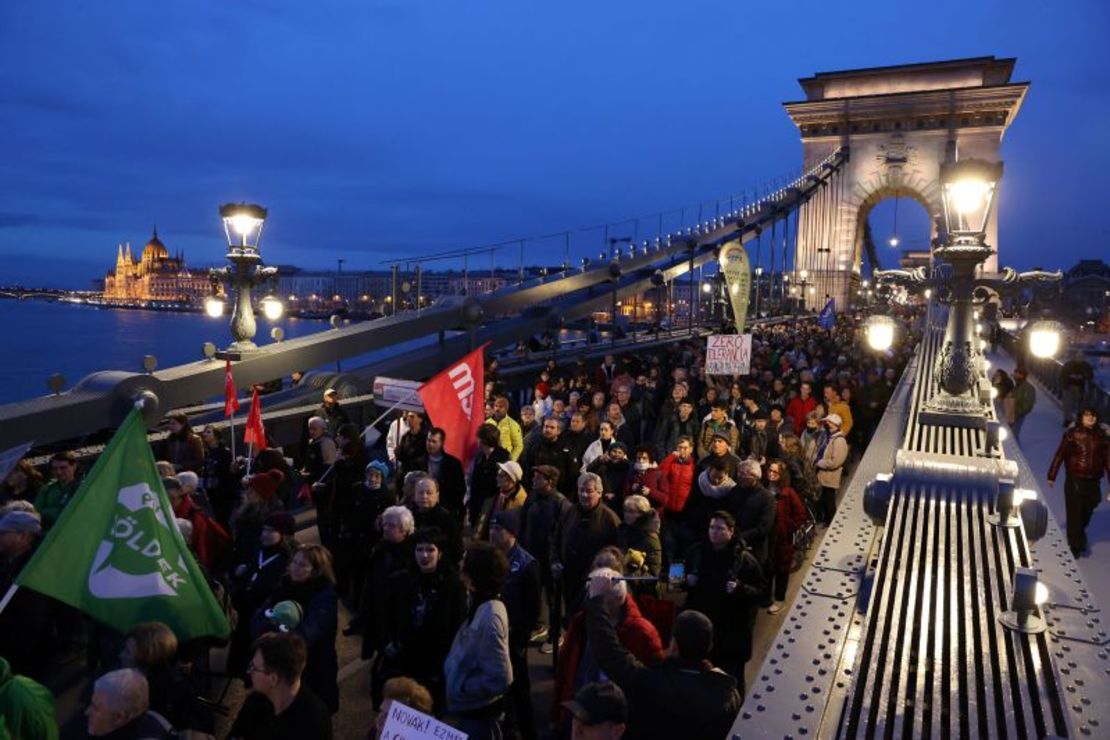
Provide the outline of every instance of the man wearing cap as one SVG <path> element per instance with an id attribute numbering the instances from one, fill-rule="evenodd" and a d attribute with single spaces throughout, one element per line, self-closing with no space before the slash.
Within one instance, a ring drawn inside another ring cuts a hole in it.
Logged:
<path id="1" fill-rule="evenodd" d="M 515 728 L 525 740 L 534 740 L 536 736 L 535 721 L 530 692 L 527 656 L 527 649 L 532 636 L 540 622 L 541 607 L 540 598 L 540 569 L 537 560 L 519 544 L 518 538 L 520 531 L 522 509 L 515 508 L 496 512 L 492 515 L 489 530 L 490 543 L 505 555 L 510 567 L 502 593 L 509 619 L 509 654 L 513 678 L 509 691 L 510 704 L 508 725 Z"/>
<path id="2" fill-rule="evenodd" d="M 688 609 L 675 619 L 671 641 L 663 661 L 648 668 L 622 646 L 605 607 L 606 595 L 619 584 L 606 576 L 590 578 L 586 608 L 587 632 L 593 654 L 602 671 L 624 692 L 629 704 L 629 723 L 625 737 L 634 740 L 644 738 L 726 738 L 742 702 L 734 678 L 712 666 L 709 661 L 713 640 L 713 625 L 704 614 Z"/>
<path id="3" fill-rule="evenodd" d="M 611 682 L 591 682 L 581 687 L 572 700 L 562 703 L 572 717 L 572 732 L 571 736 L 573 740 L 620 740 L 624 735 L 628 719 L 628 711 L 626 699 L 620 687 Z"/>
<path id="4" fill-rule="evenodd" d="M 337 432 L 340 426 L 351 422 L 346 413 L 338 403 L 338 392 L 333 388 L 327 388 L 324 392 L 321 405 L 318 409 L 316 415 L 322 418 L 327 422 L 329 431 L 333 435 Z"/>
<path id="5" fill-rule="evenodd" d="M 493 515 L 502 511 L 521 508 L 525 504 L 528 495 L 522 484 L 523 472 L 518 462 L 510 461 L 499 463 L 496 478 L 497 492 L 483 503 L 482 510 L 474 527 L 475 538 L 480 540 L 488 538 L 490 520 Z"/>
<path id="6" fill-rule="evenodd" d="M 544 420 L 540 439 L 533 445 L 527 449 L 521 459 L 521 465 L 526 480 L 537 465 L 548 465 L 560 470 L 559 483 L 559 490 L 569 497 L 573 492 L 575 473 L 578 469 L 579 463 L 562 439 L 563 422 L 559 419 L 551 417 Z"/>
<path id="7" fill-rule="evenodd" d="M 735 454 L 730 446 L 731 435 L 724 432 L 716 432 L 709 441 L 708 453 L 701 458 L 698 463 L 698 474 L 704 471 L 714 462 L 718 462 L 724 465 L 726 473 L 730 478 L 735 478 L 736 471 L 741 459 Z"/>
<path id="8" fill-rule="evenodd" d="M 0 655 L 8 660 L 13 672 L 39 679 L 46 661 L 42 658 L 52 653 L 51 626 L 56 609 L 54 599 L 27 588 L 19 588 L 0 615 Z M 41 520 L 37 512 L 11 510 L 0 519 L 0 594 L 6 594 L 37 548 L 42 534 Z"/>
<path id="9" fill-rule="evenodd" d="M 842 470 L 848 456 L 848 444 L 842 431 L 843 421 L 839 414 L 831 413 L 822 420 L 828 433 L 823 442 L 816 452 L 815 462 L 818 483 L 821 487 L 821 494 L 818 509 L 819 522 L 827 525 L 831 523 L 836 511 L 836 496 L 841 480 Z"/>

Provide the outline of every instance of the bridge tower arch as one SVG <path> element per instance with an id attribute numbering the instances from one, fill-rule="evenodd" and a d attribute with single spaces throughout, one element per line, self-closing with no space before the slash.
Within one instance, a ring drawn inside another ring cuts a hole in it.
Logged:
<path id="1" fill-rule="evenodd" d="M 1019 111 L 1030 84 L 1010 81 L 1016 60 L 987 57 L 821 73 L 799 80 L 806 99 L 783 104 L 799 131 L 803 146 L 803 169 L 808 170 L 841 146 L 849 147 L 850 161 L 828 196 L 811 201 L 801 209 L 794 271 L 806 270 L 815 289 L 807 292 L 805 308 L 819 310 L 828 296 L 836 299 L 839 308 L 853 304 L 859 289 L 865 218 L 873 206 L 886 197 L 912 197 L 924 206 L 933 219 L 932 238 L 936 238 L 942 213 L 939 177 L 941 163 L 970 157 L 999 162 L 1002 137 Z M 998 248 L 998 215 L 988 224 L 987 243 Z M 982 266 L 985 272 L 997 271 L 996 257 Z"/>

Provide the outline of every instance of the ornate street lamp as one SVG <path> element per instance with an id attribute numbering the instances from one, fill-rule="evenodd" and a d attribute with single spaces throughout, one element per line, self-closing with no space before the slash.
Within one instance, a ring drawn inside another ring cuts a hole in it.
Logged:
<path id="1" fill-rule="evenodd" d="M 1063 275 L 1036 270 L 1020 274 L 1008 267 L 996 276 L 976 276 L 979 266 L 995 252 L 992 246 L 985 244 L 985 235 L 1003 165 L 974 159 L 942 164 L 940 174 L 944 213 L 945 234 L 934 249 L 935 256 L 948 264 L 928 275 L 924 269 L 875 271 L 875 280 L 923 288 L 926 299 L 933 298 L 949 307 L 943 347 L 938 355 L 933 376 L 937 385 L 936 392 L 923 409 L 920 418 L 923 423 L 983 428 L 989 411 L 983 399 L 989 396 L 979 385 L 985 385 L 982 341 L 976 336 L 974 306 L 986 299 L 976 295 L 976 287 L 985 287 L 1000 291 L 1005 288 L 1018 288 L 1022 283 L 1057 281 Z"/>
<path id="2" fill-rule="evenodd" d="M 210 269 L 210 277 L 214 285 L 222 283 L 229 297 L 234 290 L 236 298 L 230 322 L 230 329 L 234 341 L 227 348 L 228 353 L 237 354 L 258 349 L 253 340 L 256 333 L 256 324 L 250 289 L 265 284 L 271 284 L 276 280 L 277 268 L 263 266 L 259 248 L 262 229 L 267 215 L 267 210 L 257 204 L 224 204 L 220 209 L 228 244 L 227 258 L 230 266 Z M 259 304 L 268 320 L 277 320 L 282 315 L 283 305 L 272 293 L 266 295 Z M 216 300 L 210 298 L 206 305 L 209 315 L 219 315 L 222 311 L 222 301 L 217 313 Z"/>

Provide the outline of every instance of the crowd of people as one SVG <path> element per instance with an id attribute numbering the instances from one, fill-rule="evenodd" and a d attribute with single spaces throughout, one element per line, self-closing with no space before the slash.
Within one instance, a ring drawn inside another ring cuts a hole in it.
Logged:
<path id="1" fill-rule="evenodd" d="M 568 736 L 594 724 L 630 738 L 675 736 L 724 737 L 740 706 L 755 624 L 784 609 L 790 579 L 815 528 L 831 523 L 846 474 L 874 431 L 914 345 L 912 333 L 884 355 L 863 350 L 854 320 L 845 316 L 829 331 L 808 320 L 754 329 L 750 374 L 724 377 L 706 376 L 703 345 L 684 341 L 653 355 L 606 356 L 599 365 L 546 363 L 523 393 L 502 378 L 495 360 L 487 368 L 485 415 L 474 460 L 458 460 L 444 448 L 449 432 L 413 411 L 391 420 L 379 448 L 368 449 L 331 390 L 309 420 L 295 461 L 278 449 L 262 450 L 247 468 L 232 456 L 217 426 L 195 432 L 183 414 L 169 417 L 169 436 L 153 450 L 180 529 L 234 627 L 225 646 L 206 641 L 179 644 L 169 627 L 153 621 L 120 635 L 33 591 L 21 589 L 0 616 L 0 653 L 20 677 L 41 678 L 44 655 L 80 633 L 94 681 L 85 730 L 89 736 L 157 737 L 158 728 L 213 733 L 216 716 L 195 685 L 207 650 L 227 647 L 227 673 L 251 689 L 230 727 L 234 738 L 328 737 L 339 705 L 337 641 L 359 639 L 371 673 L 369 704 L 378 711 L 395 700 L 435 715 L 474 738 Z M 79 460 L 64 451 L 49 461 L 50 480 L 23 460 L 0 487 L 0 588 L 5 591 L 79 488 Z M 533 649 L 552 656 L 556 683 L 549 713 L 534 712 L 528 656 Z M 313 505 L 319 542 L 300 536 L 293 512 Z"/>

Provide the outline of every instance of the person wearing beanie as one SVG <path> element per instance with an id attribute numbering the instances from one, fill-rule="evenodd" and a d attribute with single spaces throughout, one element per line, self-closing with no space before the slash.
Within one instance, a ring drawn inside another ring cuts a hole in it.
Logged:
<path id="1" fill-rule="evenodd" d="M 38 679 L 43 678 L 43 670 L 47 662 L 42 657 L 52 653 L 52 621 L 57 609 L 53 600 L 31 589 L 19 588 L 0 615 L 0 655 L 8 659 L 12 672 Z M 43 529 L 39 513 L 11 509 L 0 520 L 0 593 L 6 594 L 22 570 L 33 556 L 40 542 Z"/>
<path id="2" fill-rule="evenodd" d="M 489 524 L 491 516 L 499 512 L 523 507 L 528 495 L 522 484 L 523 470 L 517 462 L 509 460 L 498 464 L 498 471 L 495 478 L 497 487 L 495 495 L 485 498 L 477 521 L 474 528 L 476 540 L 487 539 L 489 535 Z"/>
<path id="3" fill-rule="evenodd" d="M 283 508 L 280 498 L 275 495 L 284 480 L 284 474 L 276 468 L 250 476 L 246 481 L 246 488 L 240 505 L 233 513 L 229 523 L 233 534 L 234 550 L 234 562 L 239 563 L 247 562 L 256 552 L 259 539 L 266 516 Z"/>
<path id="4" fill-rule="evenodd" d="M 490 519 L 489 536 L 491 544 L 505 555 L 509 563 L 509 572 L 501 595 L 509 617 L 509 654 L 514 679 L 509 691 L 508 726 L 526 740 L 536 740 L 535 718 L 531 699 L 527 657 L 528 646 L 540 623 L 541 614 L 539 562 L 521 546 L 518 540 L 522 519 L 522 510 L 518 508 L 495 512 Z"/>
<path id="5" fill-rule="evenodd" d="M 586 607 L 587 633 L 595 659 L 610 681 L 621 687 L 629 706 L 629 723 L 625 737 L 631 740 L 660 737 L 726 738 L 732 723 L 740 709 L 741 699 L 733 677 L 715 668 L 709 661 L 713 638 L 713 625 L 704 614 L 691 610 L 681 613 L 675 620 L 670 644 L 662 661 L 650 667 L 637 660 L 621 643 L 606 607 L 610 592 L 623 584 L 606 575 L 590 577 Z"/>
<path id="6" fill-rule="evenodd" d="M 360 614 L 371 553 L 381 539 L 381 532 L 378 526 L 379 517 L 397 501 L 395 489 L 386 483 L 389 476 L 389 464 L 379 460 L 373 460 L 365 466 L 363 483 L 350 490 L 348 498 L 338 503 L 343 514 L 338 521 L 337 560 L 343 560 L 350 573 L 348 593 L 342 595 L 349 597 L 352 617 L 343 631 L 344 635 L 349 636 L 361 633 L 364 626 Z"/>
<path id="7" fill-rule="evenodd" d="M 286 512 L 272 512 L 264 517 L 259 535 L 250 554 L 232 569 L 229 590 L 232 603 L 237 613 L 244 616 L 239 620 L 232 635 L 230 652 L 228 660 L 229 672 L 233 675 L 241 675 L 250 657 L 251 634 L 249 617 L 276 592 L 286 571 L 296 545 L 295 534 L 295 521 L 292 515 Z"/>

